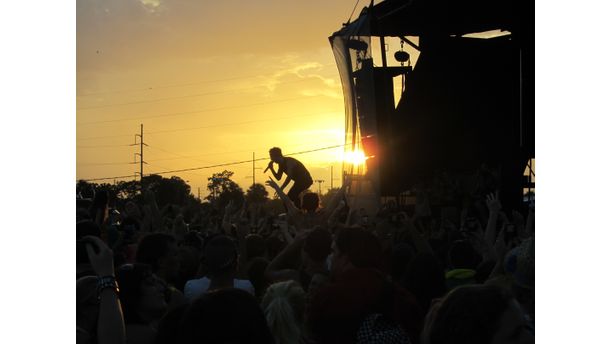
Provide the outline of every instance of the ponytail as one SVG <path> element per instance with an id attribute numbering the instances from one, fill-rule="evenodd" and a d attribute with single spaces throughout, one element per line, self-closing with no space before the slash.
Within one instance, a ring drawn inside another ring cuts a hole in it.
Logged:
<path id="1" fill-rule="evenodd" d="M 298 283 L 294 281 L 287 281 L 273 284 L 267 290 L 262 301 L 262 307 L 269 327 L 278 343 L 298 343 L 301 335 L 301 328 L 300 324 L 303 317 L 305 299 L 305 295 L 304 291 Z"/>

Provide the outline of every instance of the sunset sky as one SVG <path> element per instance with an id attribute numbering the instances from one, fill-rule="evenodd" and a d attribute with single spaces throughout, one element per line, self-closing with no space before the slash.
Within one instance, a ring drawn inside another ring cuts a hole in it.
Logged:
<path id="1" fill-rule="evenodd" d="M 349 17 L 355 1 L 275 1 L 127 0 L 80 0 L 76 2 L 77 36 L 77 121 L 76 125 L 77 179 L 86 179 L 131 175 L 139 170 L 139 164 L 130 164 L 138 159 L 135 135 L 144 124 L 145 157 L 145 174 L 156 172 L 205 166 L 252 159 L 252 151 L 258 158 L 266 158 L 269 147 L 280 146 L 285 154 L 344 144 L 344 111 L 341 85 L 328 39 Z M 323 179 L 322 191 L 329 189 L 330 166 L 334 165 L 334 186 L 340 183 L 342 147 L 295 156 L 309 168 L 314 179 Z M 199 186 L 205 196 L 206 178 L 224 167 L 172 174 L 187 180 L 195 195 Z M 245 191 L 251 184 L 251 163 L 225 167 L 235 173 L 234 179 Z M 260 169 L 256 171 L 256 182 L 263 183 L 267 178 Z M 353 19 L 367 2 L 359 3 Z M 260 168 L 266 167 L 266 160 L 255 164 Z"/>

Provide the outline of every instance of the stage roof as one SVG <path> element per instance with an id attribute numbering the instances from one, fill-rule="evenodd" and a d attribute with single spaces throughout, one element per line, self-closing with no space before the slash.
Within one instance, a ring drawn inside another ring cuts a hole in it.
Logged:
<path id="1" fill-rule="evenodd" d="M 522 18 L 525 14 L 533 12 L 534 3 L 523 0 L 387 0 L 371 7 L 365 7 L 358 18 L 332 35 L 335 36 L 413 36 L 436 35 L 462 35 L 468 33 L 480 32 L 498 29 L 516 32 L 521 26 L 521 21 L 529 18 Z M 370 25 L 364 25 L 367 21 Z"/>

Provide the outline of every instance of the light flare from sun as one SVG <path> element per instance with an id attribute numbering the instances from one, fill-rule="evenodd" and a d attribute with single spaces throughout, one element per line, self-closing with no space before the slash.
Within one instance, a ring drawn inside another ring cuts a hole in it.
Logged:
<path id="1" fill-rule="evenodd" d="M 343 160 L 346 162 L 351 163 L 354 165 L 363 165 L 368 158 L 369 157 L 366 157 L 363 151 L 359 150 L 355 150 L 355 151 L 344 152 L 343 156 Z"/>

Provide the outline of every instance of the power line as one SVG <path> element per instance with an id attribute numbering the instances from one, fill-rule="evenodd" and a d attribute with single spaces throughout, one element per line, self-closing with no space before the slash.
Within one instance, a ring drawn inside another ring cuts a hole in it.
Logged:
<path id="1" fill-rule="evenodd" d="M 169 133 L 174 132 L 194 130 L 233 125 L 238 125 L 254 123 L 270 121 L 289 119 L 297 118 L 302 117 L 307 117 L 319 115 L 329 114 L 333 114 L 335 112 L 320 112 L 316 113 L 311 113 L 294 116 L 285 117 L 271 118 L 256 120 L 238 122 L 228 123 L 224 123 L 206 126 L 189 128 L 185 128 L 165 130 L 157 131 L 145 132 L 146 134 L 150 134 Z M 122 135 L 116 135 L 102 136 L 79 138 L 76 140 L 90 140 L 108 138 L 113 138 L 122 137 L 133 136 L 133 134 L 124 134 Z M 77 146 L 77 148 L 95 148 L 99 146 Z M 116 145 L 119 147 L 124 145 Z"/>
<path id="2" fill-rule="evenodd" d="M 86 181 L 88 182 L 93 181 L 104 180 L 115 179 L 134 178 L 134 177 L 133 173 L 132 175 L 128 175 L 111 177 L 100 178 L 88 179 L 79 179 L 79 181 Z"/>
<path id="3" fill-rule="evenodd" d="M 210 95 L 214 95 L 218 94 L 229 93 L 237 91 L 241 91 L 265 87 L 268 85 L 258 85 L 244 88 L 224 90 L 194 94 L 169 97 L 129 102 L 122 103 L 108 104 L 92 106 L 77 108 L 77 110 L 86 110 L 102 108 L 108 107 L 141 104 L 147 103 L 158 102 L 168 100 L 180 99 Z M 275 83 L 278 84 L 286 84 L 297 83 L 301 82 L 308 81 L 308 79 L 304 78 L 303 79 L 292 81 Z"/>
<path id="4" fill-rule="evenodd" d="M 122 165 L 135 164 L 135 162 L 101 162 L 99 163 L 77 163 L 77 165 L 84 166 L 94 166 L 113 165 Z"/>
<path id="5" fill-rule="evenodd" d="M 211 128 L 217 127 L 237 125 L 265 122 L 279 120 L 299 118 L 304 117 L 308 117 L 326 114 L 330 114 L 333 112 L 325 113 L 317 112 L 319 113 L 313 113 L 294 116 L 265 119 L 247 121 L 230 123 L 218 124 L 206 126 L 189 128 L 174 129 L 157 131 L 150 132 L 150 134 L 166 133 L 195 130 Z"/>
<path id="6" fill-rule="evenodd" d="M 76 96 L 81 97 L 109 94 L 122 93 L 144 91 L 148 91 L 156 89 L 161 89 L 179 87 L 190 86 L 209 83 L 213 83 L 218 82 L 253 78 L 258 77 L 275 76 L 275 74 L 256 74 L 252 75 L 240 76 L 220 79 L 207 80 L 191 82 L 179 84 L 174 84 L 158 86 L 154 86 L 145 88 L 131 89 L 94 92 L 82 94 L 79 94 Z M 324 64 L 316 67 L 325 67 L 335 65 L 335 63 L 328 64 Z"/>
<path id="7" fill-rule="evenodd" d="M 83 125 L 105 123 L 117 122 L 133 120 L 137 120 L 154 118 L 169 117 L 191 114 L 202 113 L 224 110 L 233 109 L 256 106 L 278 103 L 286 102 L 303 99 L 324 96 L 322 95 L 316 95 L 312 96 L 308 96 L 291 98 L 274 101 L 249 104 L 242 105 L 236 106 L 225 107 L 206 109 L 191 111 L 171 113 L 157 115 L 127 118 L 111 120 L 106 120 L 89 122 L 85 122 L 77 123 L 77 125 Z"/>
<path id="8" fill-rule="evenodd" d="M 132 134 L 123 134 L 121 135 L 115 135 L 101 136 L 91 137 L 81 138 L 77 138 L 77 142 L 79 140 L 90 140 L 108 138 L 109 138 L 127 137 L 127 136 L 131 137 L 134 135 Z"/>
<path id="9" fill-rule="evenodd" d="M 128 147 L 132 145 L 127 145 L 123 144 L 125 145 L 105 145 L 87 146 L 77 146 L 75 147 L 79 149 L 88 148 L 103 148 L 120 147 Z"/>
<path id="10" fill-rule="evenodd" d="M 182 169 L 166 171 L 156 172 L 151 173 L 148 175 L 158 175 L 162 174 L 175 173 L 186 172 L 204 169 L 237 165 L 247 163 L 251 163 L 254 161 L 259 161 L 270 160 L 267 158 L 260 158 L 253 160 L 253 159 L 213 165 L 198 167 Z M 343 147 L 350 144 L 345 144 L 326 147 L 293 153 L 285 154 L 285 156 L 298 155 L 336 148 Z M 104 180 L 113 179 L 127 178 L 128 177 L 133 178 L 133 174 L 128 176 L 120 176 L 100 178 L 90 179 L 83 179 L 81 180 L 88 181 Z"/>
<path id="11" fill-rule="evenodd" d="M 177 156 L 172 158 L 167 158 L 148 160 L 149 161 L 163 161 L 185 159 L 190 159 L 196 161 L 202 162 L 203 161 L 195 158 L 214 155 L 244 153 L 251 152 L 254 150 L 259 153 L 261 151 L 266 151 L 263 153 L 267 153 L 268 148 L 254 148 L 244 150 L 236 151 L 228 151 L 212 153 L 194 155 L 190 156 L 182 155 L 178 153 L 170 151 L 154 146 L 149 145 L 149 148 L 152 148 Z M 304 146 L 303 144 L 294 145 L 284 146 L 285 148 L 290 147 L 295 147 Z M 163 169 L 168 169 L 167 167 Z"/>

